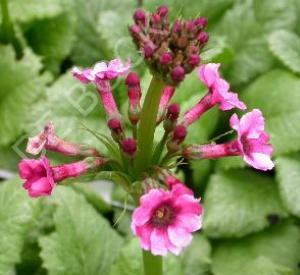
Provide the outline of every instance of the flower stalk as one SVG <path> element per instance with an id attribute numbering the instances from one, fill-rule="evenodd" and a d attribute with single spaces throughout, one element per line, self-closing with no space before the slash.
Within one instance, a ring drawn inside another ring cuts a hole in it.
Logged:
<path id="1" fill-rule="evenodd" d="M 163 275 L 163 263 L 162 256 L 155 256 L 149 252 L 144 250 L 143 251 L 143 257 L 144 271 L 144 275 Z"/>
<path id="2" fill-rule="evenodd" d="M 165 83 L 160 79 L 154 76 L 153 76 L 152 80 L 145 98 L 140 118 L 140 123 L 138 129 L 137 135 L 138 139 L 138 151 L 135 163 L 135 168 L 136 176 L 140 175 L 140 173 L 146 170 L 150 163 L 152 154 L 153 146 L 154 134 L 156 126 L 156 120 L 160 101 L 163 90 Z"/>
<path id="3" fill-rule="evenodd" d="M 5 43 L 10 43 L 13 37 L 13 28 L 10 17 L 8 8 L 8 4 L 7 0 L 0 0 L 1 8 L 2 21 L 1 30 L 1 34 L 2 42 Z"/>

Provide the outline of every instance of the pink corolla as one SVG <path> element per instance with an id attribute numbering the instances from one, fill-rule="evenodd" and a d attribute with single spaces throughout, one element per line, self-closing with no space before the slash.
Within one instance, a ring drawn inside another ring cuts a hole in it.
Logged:
<path id="1" fill-rule="evenodd" d="M 130 60 L 124 65 L 120 59 L 114 59 L 108 63 L 102 62 L 97 62 L 93 68 L 80 69 L 76 67 L 72 69 L 73 76 L 82 82 L 82 83 L 87 84 L 91 82 L 95 84 L 99 93 L 101 100 L 102 104 L 109 119 L 114 117 L 115 118 L 119 118 L 120 114 L 113 95 L 110 80 L 115 79 L 120 76 L 125 76 L 128 72 L 131 66 Z"/>
<path id="2" fill-rule="evenodd" d="M 237 131 L 238 136 L 237 141 L 241 152 L 243 156 L 244 161 L 253 167 L 265 171 L 270 170 L 275 166 L 271 159 L 272 154 L 273 150 L 272 145 L 269 144 L 269 135 L 265 131 L 265 121 L 263 116 L 260 110 L 254 109 L 253 111 L 246 114 L 239 120 L 237 115 L 234 113 L 230 119 L 230 124 L 233 129 Z"/>
<path id="3" fill-rule="evenodd" d="M 82 69 L 82 70 L 76 67 L 74 67 L 72 71 L 73 75 L 83 83 L 86 84 L 92 82 L 96 84 L 100 81 L 103 80 L 111 80 L 115 79 L 120 76 L 125 76 L 128 72 L 131 66 L 130 60 L 125 64 L 124 65 L 120 59 L 114 59 L 107 63 L 105 62 L 97 62 L 93 68 L 88 68 Z"/>
<path id="4" fill-rule="evenodd" d="M 73 156 L 98 156 L 100 155 L 95 148 L 92 148 L 86 145 L 82 144 L 77 144 L 66 141 L 57 136 L 55 132 L 54 126 L 52 122 L 48 122 L 45 126 L 43 130 L 37 135 L 28 139 L 26 151 L 31 154 L 36 155 L 40 153 L 44 149 L 60 153 L 64 155 Z"/>
<path id="5" fill-rule="evenodd" d="M 186 147 L 183 151 L 184 156 L 189 159 L 216 159 L 222 157 L 239 155 L 243 157 L 244 161 L 251 166 L 257 169 L 265 171 L 270 170 L 275 166 L 271 159 L 273 149 L 269 143 L 269 137 L 265 130 L 265 121 L 260 110 L 255 109 L 251 112 L 248 112 L 239 120 L 235 113 L 230 119 L 230 124 L 233 129 L 237 131 L 237 139 L 223 144 L 192 145 Z"/>
<path id="6" fill-rule="evenodd" d="M 73 163 L 56 166 L 50 166 L 48 159 L 44 156 L 37 160 L 33 159 L 24 159 L 20 161 L 19 166 L 19 174 L 21 178 L 25 180 L 23 186 L 28 192 L 29 196 L 34 197 L 46 196 L 50 196 L 56 184 L 57 183 L 67 178 L 73 177 L 77 177 L 85 173 L 90 169 L 95 169 L 93 168 L 99 167 L 105 163 L 105 160 L 101 158 L 87 158 L 81 161 Z"/>
<path id="7" fill-rule="evenodd" d="M 184 121 L 187 125 L 191 124 L 197 120 L 208 110 L 217 104 L 219 104 L 219 108 L 224 111 L 230 110 L 234 108 L 245 110 L 246 106 L 243 102 L 238 99 L 238 95 L 230 91 L 230 87 L 229 83 L 220 77 L 219 70 L 220 64 L 210 63 L 202 65 L 199 69 L 198 73 L 200 80 L 205 84 L 209 91 L 197 104 L 185 113 L 184 117 Z"/>
<path id="8" fill-rule="evenodd" d="M 140 205 L 133 213 L 131 226 L 134 233 L 139 238 L 141 247 L 145 250 L 151 251 L 152 255 L 166 255 L 169 251 L 176 255 L 179 255 L 183 248 L 189 245 L 192 239 L 192 233 L 200 229 L 202 225 L 202 207 L 199 200 L 194 197 L 192 191 L 178 182 L 171 186 L 171 190 L 157 189 L 152 189 L 140 198 Z"/>

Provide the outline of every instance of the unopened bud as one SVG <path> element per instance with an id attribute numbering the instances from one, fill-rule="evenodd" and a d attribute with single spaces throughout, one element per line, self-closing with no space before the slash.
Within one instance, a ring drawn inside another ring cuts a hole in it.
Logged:
<path id="1" fill-rule="evenodd" d="M 109 118 L 108 125 L 109 129 L 116 134 L 120 134 L 122 131 L 122 124 L 120 120 L 121 119 L 115 118 L 111 118 L 110 120 Z"/>
<path id="2" fill-rule="evenodd" d="M 168 53 L 163 53 L 160 58 L 160 64 L 163 65 L 167 65 L 171 63 L 173 58 L 171 53 L 170 53 L 166 52 Z"/>
<path id="3" fill-rule="evenodd" d="M 168 7 L 166 6 L 161 6 L 157 8 L 157 12 L 160 16 L 165 17 L 168 13 Z"/>
<path id="4" fill-rule="evenodd" d="M 126 78 L 125 83 L 127 86 L 134 87 L 139 85 L 140 84 L 140 80 L 138 74 L 134 73 L 135 72 L 130 72 Z"/>
<path id="5" fill-rule="evenodd" d="M 182 81 L 185 77 L 185 71 L 183 67 L 179 66 L 175 67 L 171 72 L 171 77 L 174 82 L 178 82 L 177 83 Z"/>
<path id="6" fill-rule="evenodd" d="M 146 25 L 146 14 L 144 10 L 140 9 L 139 9 L 137 10 L 136 10 L 133 16 L 134 20 L 136 24 L 141 23 L 142 25 Z"/>
<path id="7" fill-rule="evenodd" d="M 199 42 L 203 44 L 207 42 L 209 39 L 209 35 L 205 32 L 203 31 L 199 33 L 198 38 Z"/>
<path id="8" fill-rule="evenodd" d="M 136 152 L 137 148 L 137 144 L 135 139 L 131 138 L 126 138 L 121 141 L 121 147 L 124 153 L 129 156 L 132 157 Z"/>
<path id="9" fill-rule="evenodd" d="M 195 25 L 201 28 L 205 28 L 207 25 L 207 19 L 204 17 L 200 17 L 198 18 L 194 21 Z"/>
<path id="10" fill-rule="evenodd" d="M 198 66 L 200 62 L 200 58 L 199 55 L 195 54 L 193 54 L 189 57 L 188 62 L 188 63 L 194 67 Z"/>
<path id="11" fill-rule="evenodd" d="M 151 58 L 153 55 L 155 50 L 155 46 L 149 43 L 145 45 L 143 49 L 144 54 L 145 58 Z"/>

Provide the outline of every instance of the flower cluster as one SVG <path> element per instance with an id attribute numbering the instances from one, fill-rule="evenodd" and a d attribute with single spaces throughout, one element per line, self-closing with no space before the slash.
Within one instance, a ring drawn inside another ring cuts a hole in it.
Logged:
<path id="1" fill-rule="evenodd" d="M 232 141 L 221 144 L 185 144 L 184 141 L 189 132 L 189 126 L 199 120 L 205 112 L 216 106 L 222 111 L 235 109 L 245 110 L 246 106 L 230 88 L 230 84 L 220 76 L 220 64 L 209 63 L 200 65 L 199 53 L 209 38 L 204 30 L 207 24 L 206 19 L 202 17 L 189 21 L 178 20 L 170 27 L 167 7 L 161 5 L 154 14 L 147 14 L 141 10 L 137 10 L 134 15 L 135 24 L 130 27 L 132 37 L 153 74 L 152 84 L 156 82 L 161 85 L 151 85 L 147 94 L 143 103 L 139 75 L 131 70 L 130 61 L 124 64 L 119 58 L 108 62 L 99 62 L 94 67 L 82 69 L 75 67 L 72 71 L 73 76 L 84 84 L 92 83 L 96 89 L 107 116 L 107 125 L 111 133 L 111 138 L 103 133 L 100 139 L 107 148 L 109 153 L 100 153 L 94 148 L 81 144 L 76 144 L 62 139 L 56 135 L 52 123 L 48 123 L 40 134 L 28 140 L 27 151 L 35 156 L 44 150 L 52 151 L 69 156 L 84 157 L 82 161 L 58 166 L 50 166 L 48 159 L 43 155 L 40 160 L 29 159 L 21 161 L 19 165 L 20 177 L 25 180 L 24 187 L 32 197 L 50 195 L 56 183 L 70 177 L 77 177 L 93 169 L 100 170 L 107 164 L 109 170 L 118 174 L 122 179 L 122 185 L 138 205 L 132 216 L 132 231 L 140 240 L 141 247 L 155 255 L 166 255 L 169 251 L 177 255 L 191 242 L 193 232 L 201 228 L 203 210 L 199 200 L 187 186 L 172 174 L 171 169 L 179 165 L 177 160 L 183 157 L 188 160 L 203 159 L 214 159 L 230 156 L 241 156 L 246 163 L 256 169 L 265 170 L 272 169 L 274 165 L 271 159 L 272 147 L 269 143 L 269 137 L 265 131 L 264 118 L 260 110 L 255 109 L 245 114 L 239 119 L 236 113 L 230 117 L 230 127 L 236 131 L 237 137 Z M 180 104 L 171 101 L 177 86 L 184 78 L 186 74 L 192 72 L 196 68 L 200 80 L 207 88 L 207 93 L 185 113 L 181 114 Z M 113 94 L 112 81 L 124 77 L 128 98 L 127 119 L 120 111 Z M 155 127 L 163 127 L 164 134 L 159 142 L 154 146 L 150 143 L 142 143 L 143 139 L 153 138 Z M 143 160 L 145 165 L 140 170 L 140 165 Z M 151 124 L 154 128 L 152 132 Z"/>
<path id="2" fill-rule="evenodd" d="M 155 13 L 147 14 L 143 9 L 138 9 L 134 14 L 133 18 L 135 23 L 129 29 L 135 44 L 142 53 L 147 64 L 153 73 L 163 77 L 164 81 L 172 85 L 176 85 L 183 81 L 186 74 L 190 73 L 199 65 L 201 60 L 199 55 L 201 50 L 207 42 L 209 37 L 205 30 L 207 23 L 206 18 L 200 17 L 193 20 L 178 20 L 171 26 L 168 18 L 169 9 L 165 6 L 159 6 Z"/>

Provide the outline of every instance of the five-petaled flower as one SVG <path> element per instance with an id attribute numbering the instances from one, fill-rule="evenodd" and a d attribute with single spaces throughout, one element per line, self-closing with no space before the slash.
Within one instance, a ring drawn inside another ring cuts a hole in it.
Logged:
<path id="1" fill-rule="evenodd" d="M 174 181 L 170 177 L 169 181 L 173 181 L 171 185 L 169 182 L 170 190 L 158 189 L 152 189 L 141 197 L 139 207 L 135 209 L 132 218 L 132 229 L 135 235 L 139 236 L 141 247 L 145 250 L 149 250 L 154 255 L 166 255 L 169 251 L 176 255 L 178 255 L 192 240 L 192 233 L 200 229 L 202 224 L 202 216 L 203 210 L 199 200 L 193 196 L 193 192 L 179 181 Z"/>

